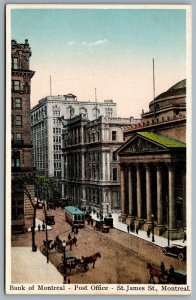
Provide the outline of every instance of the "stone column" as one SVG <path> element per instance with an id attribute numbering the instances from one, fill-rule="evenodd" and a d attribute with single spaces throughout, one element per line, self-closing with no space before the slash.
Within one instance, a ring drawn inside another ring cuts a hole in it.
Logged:
<path id="1" fill-rule="evenodd" d="M 81 135 L 80 139 L 80 143 L 83 144 L 84 142 L 84 130 L 83 126 L 81 126 L 80 131 L 80 137 Z"/>
<path id="2" fill-rule="evenodd" d="M 152 202 L 151 185 L 151 170 L 150 165 L 147 164 L 146 167 L 146 203 L 147 219 L 147 223 L 151 223 L 152 206 Z"/>
<path id="3" fill-rule="evenodd" d="M 124 181 L 125 183 L 124 175 L 124 171 L 121 167 L 120 173 L 120 177 L 121 191 L 121 214 L 124 215 L 125 215 L 125 190 Z"/>
<path id="4" fill-rule="evenodd" d="M 85 178 L 85 163 L 84 154 L 82 151 L 81 156 L 81 161 L 82 175 L 82 180 L 86 179 Z"/>
<path id="5" fill-rule="evenodd" d="M 131 167 L 129 167 L 128 172 L 128 186 L 129 202 L 129 214 L 131 218 L 133 215 L 133 188 L 132 183 L 133 185 L 132 180 L 132 172 Z"/>
<path id="6" fill-rule="evenodd" d="M 141 219 L 142 217 L 142 200 L 141 185 L 141 174 L 139 165 L 137 165 L 136 173 L 137 179 L 137 215 L 138 219 Z"/>
<path id="7" fill-rule="evenodd" d="M 105 154 L 106 153 L 102 152 L 102 181 L 105 181 L 105 172 L 106 174 L 105 169 Z"/>
<path id="8" fill-rule="evenodd" d="M 157 168 L 157 224 L 158 226 L 163 225 L 163 207 L 162 190 L 162 170 L 161 166 L 158 165 Z"/>
<path id="9" fill-rule="evenodd" d="M 107 180 L 110 181 L 110 152 L 108 152 L 107 155 L 107 176 L 108 174 Z"/>
<path id="10" fill-rule="evenodd" d="M 168 181 L 169 199 L 169 229 L 171 230 L 176 228 L 175 210 L 175 192 L 174 188 L 175 178 L 174 166 L 170 165 L 168 167 Z"/>

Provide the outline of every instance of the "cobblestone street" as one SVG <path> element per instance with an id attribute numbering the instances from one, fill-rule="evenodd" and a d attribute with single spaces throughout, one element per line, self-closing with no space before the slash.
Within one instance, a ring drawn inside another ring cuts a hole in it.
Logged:
<path id="1" fill-rule="evenodd" d="M 151 262 L 158 267 L 163 260 L 167 270 L 172 263 L 175 269 L 185 270 L 186 266 L 185 262 L 180 261 L 175 258 L 163 255 L 160 247 L 125 232 L 112 228 L 109 233 L 96 232 L 91 225 L 86 225 L 84 229 L 80 229 L 77 235 L 77 247 L 73 246 L 71 252 L 70 250 L 68 245 L 65 250 L 77 258 L 81 258 L 83 256 L 89 256 L 94 254 L 99 251 L 101 252 L 101 258 L 97 258 L 95 265 L 95 270 L 90 263 L 89 267 L 89 271 L 85 273 L 73 270 L 67 274 L 72 283 L 144 283 L 148 283 L 149 275 L 147 268 L 147 262 Z M 64 222 L 64 211 L 59 209 L 54 210 L 49 210 L 51 214 L 55 215 L 55 225 L 48 232 L 48 239 L 54 240 L 58 234 L 61 240 L 68 240 L 68 235 L 71 230 L 70 225 Z M 29 233 L 14 235 L 12 237 L 12 247 L 30 247 L 32 242 L 32 236 L 30 231 Z M 50 251 L 49 258 L 52 263 L 56 266 L 61 262 L 63 254 L 53 249 Z M 46 231 L 36 231 L 35 239 L 38 251 L 46 238 Z M 41 208 L 37 212 L 37 218 L 42 221 L 45 217 Z"/>

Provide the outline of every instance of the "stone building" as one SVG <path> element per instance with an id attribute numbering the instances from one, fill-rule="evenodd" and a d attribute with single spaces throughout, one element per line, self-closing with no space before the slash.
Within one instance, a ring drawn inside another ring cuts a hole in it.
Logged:
<path id="1" fill-rule="evenodd" d="M 63 195 L 68 202 L 77 206 L 94 209 L 98 209 L 101 213 L 106 214 L 111 213 L 111 211 L 119 211 L 120 208 L 119 197 L 120 186 L 119 181 L 119 170 L 116 151 L 123 142 L 123 134 L 122 129 L 129 124 L 133 124 L 139 121 L 132 118 L 113 118 L 100 116 L 100 117 L 90 122 L 86 115 L 80 114 L 80 115 L 64 122 L 63 143 L 63 172 L 62 176 L 63 180 Z"/>
<path id="2" fill-rule="evenodd" d="M 71 94 L 60 96 L 48 96 L 40 100 L 38 104 L 31 109 L 31 128 L 32 132 L 33 154 L 33 163 L 39 173 L 45 175 L 56 178 L 60 182 L 62 169 L 61 160 L 62 152 L 61 148 L 62 130 L 63 125 L 61 119 L 62 115 L 64 119 L 70 119 L 81 114 L 85 115 L 90 121 L 102 115 L 110 117 L 116 117 L 116 104 L 111 100 L 104 100 L 104 102 L 88 101 L 79 101 L 75 95 Z"/>
<path id="3" fill-rule="evenodd" d="M 12 183 L 17 175 L 22 174 L 30 174 L 33 172 L 32 155 L 32 148 L 30 126 L 30 95 L 31 79 L 35 72 L 30 69 L 29 65 L 31 54 L 31 49 L 27 40 L 22 44 L 17 43 L 14 39 L 11 43 L 11 79 L 12 83 L 11 88 L 11 116 L 12 120 L 11 127 L 12 151 L 11 157 L 12 163 Z M 12 228 L 15 229 L 18 227 L 31 226 L 32 222 L 33 209 L 29 200 L 22 190 L 14 191 L 12 189 Z M 33 200 L 34 198 L 34 187 L 29 185 L 28 189 Z"/>
<path id="4" fill-rule="evenodd" d="M 167 235 L 169 231 L 171 239 L 178 238 L 182 238 L 184 229 L 186 228 L 186 79 L 172 86 L 168 91 L 163 93 L 150 102 L 149 108 L 149 112 L 141 114 L 142 119 L 139 124 L 127 127 L 124 131 L 125 142 L 118 150 L 118 155 L 121 172 L 121 207 L 122 219 L 128 222 L 131 220 L 144 224 L 143 228 L 146 229 L 150 226 L 155 225 L 155 233 L 162 235 Z"/>

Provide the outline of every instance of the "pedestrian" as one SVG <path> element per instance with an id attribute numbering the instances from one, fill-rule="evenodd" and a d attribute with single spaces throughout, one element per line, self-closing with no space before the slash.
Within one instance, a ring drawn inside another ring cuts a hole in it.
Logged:
<path id="1" fill-rule="evenodd" d="M 148 227 L 147 232 L 147 237 L 149 238 L 150 237 L 150 233 L 151 233 L 150 227 Z"/>
<path id="2" fill-rule="evenodd" d="M 137 235 L 139 231 L 139 226 L 137 224 L 135 229 L 136 233 Z"/>
<path id="3" fill-rule="evenodd" d="M 91 217 L 91 226 L 93 226 L 93 219 Z"/>
<path id="4" fill-rule="evenodd" d="M 71 240 L 71 234 L 69 232 L 68 236 L 68 240 Z"/>
<path id="5" fill-rule="evenodd" d="M 141 230 L 142 226 L 142 224 L 139 220 L 138 225 L 139 230 Z"/>
<path id="6" fill-rule="evenodd" d="M 128 234 L 130 230 L 130 226 L 128 225 L 127 225 L 127 230 Z"/>
<path id="7" fill-rule="evenodd" d="M 72 240 L 74 246 L 75 245 L 77 248 L 77 238 L 74 236 Z"/>
<path id="8" fill-rule="evenodd" d="M 75 227 L 75 233 L 78 234 L 78 227 Z"/>
<path id="9" fill-rule="evenodd" d="M 70 232 L 74 233 L 75 228 L 72 224 L 72 231 Z"/>
<path id="10" fill-rule="evenodd" d="M 160 269 L 162 274 L 164 275 L 165 273 L 165 266 L 163 262 L 161 262 Z"/>
<path id="11" fill-rule="evenodd" d="M 45 222 L 43 220 L 42 227 L 43 232 L 45 229 Z"/>
<path id="12" fill-rule="evenodd" d="M 41 228 L 40 224 L 38 224 L 38 230 L 40 233 Z"/>
<path id="13" fill-rule="evenodd" d="M 172 265 L 170 265 L 170 268 L 168 274 L 169 272 L 169 279 L 171 279 L 174 275 L 175 269 L 174 271 L 174 266 Z"/>
<path id="14" fill-rule="evenodd" d="M 183 244 L 186 240 L 186 231 L 184 231 L 183 242 Z"/>

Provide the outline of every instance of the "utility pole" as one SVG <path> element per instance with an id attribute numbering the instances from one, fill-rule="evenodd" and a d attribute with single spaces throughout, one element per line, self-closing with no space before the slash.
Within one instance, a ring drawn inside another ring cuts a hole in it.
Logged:
<path id="1" fill-rule="evenodd" d="M 50 77 L 50 96 L 52 96 L 52 83 L 51 74 Z"/>
<path id="2" fill-rule="evenodd" d="M 96 109 L 96 120 L 98 118 L 97 105 L 97 91 L 95 87 L 95 95 Z"/>

